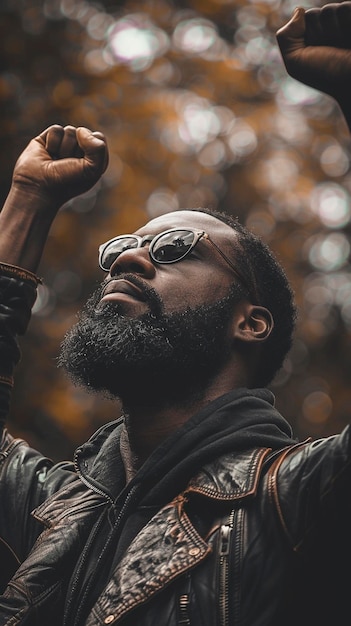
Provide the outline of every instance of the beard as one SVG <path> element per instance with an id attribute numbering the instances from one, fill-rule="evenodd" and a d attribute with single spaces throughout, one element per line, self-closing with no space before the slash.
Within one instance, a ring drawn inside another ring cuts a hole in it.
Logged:
<path id="1" fill-rule="evenodd" d="M 58 363 L 66 372 L 74 384 L 81 385 L 91 391 L 98 392 L 111 399 L 118 398 L 125 409 L 140 406 L 155 406 L 184 405 L 201 397 L 210 382 L 216 375 L 231 353 L 231 347 L 228 330 L 233 308 L 242 298 L 240 287 L 233 285 L 228 295 L 217 302 L 169 314 L 163 313 L 162 302 L 154 290 L 149 288 L 145 294 L 150 311 L 136 318 L 122 315 L 119 303 L 110 302 L 100 303 L 101 289 L 97 289 L 86 304 L 75 325 L 67 332 L 62 343 Z"/>

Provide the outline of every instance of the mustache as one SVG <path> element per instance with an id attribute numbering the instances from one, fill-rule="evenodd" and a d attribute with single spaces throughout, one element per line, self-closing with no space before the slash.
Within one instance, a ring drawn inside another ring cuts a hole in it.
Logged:
<path id="1" fill-rule="evenodd" d="M 162 300 L 154 288 L 150 287 L 145 281 L 134 274 L 130 273 L 121 273 L 117 276 L 111 277 L 103 281 L 100 285 L 99 289 L 95 292 L 94 303 L 94 309 L 97 314 L 103 307 L 96 308 L 103 295 L 103 293 L 109 283 L 118 279 L 124 279 L 139 289 L 143 296 L 143 299 L 149 307 L 151 316 L 157 318 L 161 317 L 163 314 L 164 308 Z M 102 306 L 114 307 L 113 303 L 109 302 Z"/>

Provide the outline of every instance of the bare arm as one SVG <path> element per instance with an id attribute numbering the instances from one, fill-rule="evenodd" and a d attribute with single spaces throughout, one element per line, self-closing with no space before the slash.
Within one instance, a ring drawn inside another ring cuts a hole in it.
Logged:
<path id="1" fill-rule="evenodd" d="M 0 262 L 15 265 L 35 273 L 41 257 L 50 227 L 60 207 L 70 199 L 87 191 L 97 182 L 107 167 L 108 157 L 106 142 L 103 134 L 99 132 L 91 132 L 88 128 L 80 127 L 52 125 L 32 140 L 20 156 L 15 166 L 10 191 L 0 215 Z"/>
<path id="2" fill-rule="evenodd" d="M 294 78 L 333 97 L 338 103 L 351 131 L 351 1 L 327 4 L 323 7 L 310 9 L 297 8 L 289 22 L 277 31 L 277 39 L 287 71 Z"/>
<path id="3" fill-rule="evenodd" d="M 68 200 L 87 191 L 97 182 L 107 167 L 108 155 L 105 137 L 99 132 L 92 133 L 89 129 L 80 127 L 52 125 L 32 140 L 20 156 L 15 166 L 11 188 L 0 216 L 0 432 L 0 442 L 2 428 L 9 410 L 14 368 L 20 357 L 20 352 L 17 342 L 17 335 L 24 333 L 30 320 L 31 308 L 35 300 L 38 280 L 35 275 L 44 247 L 50 227 L 60 207 Z"/>

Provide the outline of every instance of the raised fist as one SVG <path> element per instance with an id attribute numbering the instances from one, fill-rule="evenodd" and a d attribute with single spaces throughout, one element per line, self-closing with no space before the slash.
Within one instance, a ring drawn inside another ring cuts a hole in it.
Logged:
<path id="1" fill-rule="evenodd" d="M 84 127 L 80 127 L 52 125 L 31 141 L 16 162 L 13 175 L 13 186 L 26 189 L 27 193 L 43 199 L 51 206 L 56 209 L 70 199 L 87 191 L 98 181 L 106 169 L 108 162 L 108 150 L 104 135 L 100 132 L 93 132 Z"/>
<path id="2" fill-rule="evenodd" d="M 351 1 L 327 4 L 321 8 L 313 8 L 306 11 L 302 8 L 297 8 L 289 22 L 277 31 L 277 39 L 287 71 L 294 78 L 335 98 L 341 106 L 346 117 L 350 116 L 351 91 L 350 87 L 351 77 Z"/>

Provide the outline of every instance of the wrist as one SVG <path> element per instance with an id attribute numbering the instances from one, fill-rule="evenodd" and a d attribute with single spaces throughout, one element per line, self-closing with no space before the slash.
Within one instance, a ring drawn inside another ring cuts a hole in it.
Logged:
<path id="1" fill-rule="evenodd" d="M 49 231 L 57 211 L 53 208 L 52 203 L 49 207 L 44 196 L 36 194 L 32 188 L 30 193 L 25 194 L 23 188 L 12 187 L 0 215 L 0 261 L 33 273 L 37 270 Z"/>
<path id="2" fill-rule="evenodd" d="M 38 184 L 14 177 L 4 206 L 9 205 L 15 209 L 24 205 L 26 212 L 32 212 L 45 213 L 48 219 L 53 219 L 58 209 L 62 204 L 57 194 L 50 193 Z"/>

